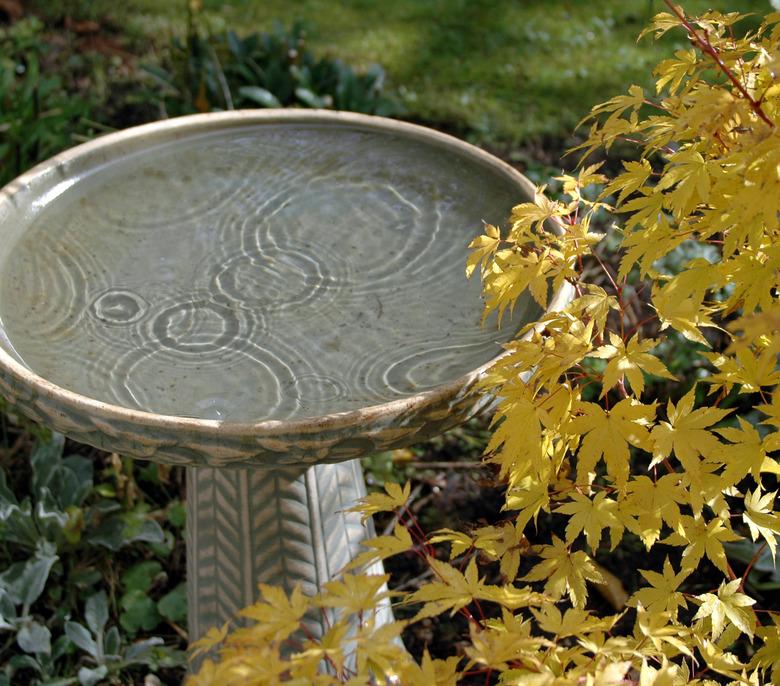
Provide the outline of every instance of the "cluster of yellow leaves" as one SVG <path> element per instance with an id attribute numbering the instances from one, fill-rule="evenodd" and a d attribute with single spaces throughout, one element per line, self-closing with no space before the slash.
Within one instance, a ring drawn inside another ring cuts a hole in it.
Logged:
<path id="1" fill-rule="evenodd" d="M 774 122 L 780 119 L 780 15 L 770 15 L 755 34 L 735 39 L 732 26 L 742 17 L 713 13 L 687 20 L 678 6 L 656 18 L 651 29 L 659 35 L 683 25 L 693 46 L 658 65 L 657 98 L 637 86 L 594 109 L 586 151 L 624 140 L 641 141 L 641 158 L 624 163 L 624 172 L 609 182 L 589 166 L 577 177 L 563 176 L 562 200 L 536 200 L 515 208 L 512 227 L 502 235 L 493 230 L 490 250 L 477 254 L 485 241 L 475 240 L 471 267 L 481 266 L 487 311 L 507 312 L 526 291 L 543 307 L 565 278 L 577 291 L 568 306 L 545 315 L 512 345 L 487 382 L 501 398 L 488 455 L 508 484 L 506 506 L 524 535 L 542 511 L 569 517 L 563 539 L 531 547 L 544 560 L 521 580 L 545 582 L 544 593 L 585 608 L 588 582 L 600 583 L 593 556 L 606 532 L 613 550 L 630 531 L 649 549 L 658 544 L 677 547 L 678 557 L 668 557 L 662 571 L 641 571 L 649 586 L 636 591 L 629 604 L 638 609 L 634 635 L 643 638 L 632 659 L 622 654 L 639 676 L 650 646 L 663 647 L 668 669 L 679 668 L 662 683 L 702 683 L 683 673 L 683 656 L 695 656 L 710 669 L 739 683 L 758 683 L 780 668 L 777 627 L 761 628 L 741 578 L 734 576 L 724 546 L 747 536 L 776 552 L 780 515 L 774 508 L 780 466 L 771 454 L 780 447 L 776 431 L 766 431 L 717 404 L 729 393 L 756 395 L 765 401 L 755 408 L 768 417 L 762 424 L 780 427 L 779 355 L 780 351 L 780 135 Z M 717 339 L 731 341 L 726 349 L 701 353 L 706 383 L 661 406 L 643 399 L 648 378 L 675 379 L 654 352 L 661 339 L 642 337 L 642 326 L 632 325 L 624 285 L 639 278 L 651 280 L 650 306 L 657 315 L 659 332 L 675 331 L 688 340 L 711 348 L 705 329 L 719 330 Z M 620 268 L 609 274 L 613 292 L 577 281 L 566 268 L 591 260 L 599 236 L 591 231 L 594 216 L 610 200 L 623 215 Z M 705 559 L 724 574 L 724 584 L 708 594 L 686 594 L 680 590 Z M 683 244 L 713 245 L 716 257 L 692 259 L 676 272 L 664 272 L 664 258 Z M 749 664 L 742 664 L 727 648 L 739 634 L 765 641 Z M 582 380 L 601 383 L 600 403 L 583 400 Z M 605 189 L 595 200 L 586 200 L 585 186 L 596 182 Z M 540 230 L 546 221 L 553 239 Z"/>
<path id="2" fill-rule="evenodd" d="M 366 518 L 379 511 L 396 511 L 399 522 L 392 533 L 371 540 L 352 568 L 413 550 L 426 559 L 432 578 L 395 602 L 420 606 L 414 619 L 386 624 L 376 619 L 380 602 L 387 602 L 386 578 L 347 574 L 312 599 L 263 587 L 263 600 L 244 613 L 257 623 L 227 635 L 217 630 L 199 643 L 207 650 L 224 640 L 218 663 L 207 661 L 192 684 L 343 683 L 456 684 L 464 674 L 481 670 L 506 685 L 559 686 L 622 684 L 657 686 L 776 683 L 780 681 L 780 614 L 756 614 L 743 577 L 736 576 L 727 557 L 727 544 L 748 538 L 776 554 L 780 517 L 776 508 L 780 414 L 780 221 L 780 14 L 769 15 L 754 33 L 736 38 L 739 15 L 711 12 L 694 19 L 672 4 L 647 30 L 659 36 L 672 29 L 686 31 L 692 46 L 658 65 L 655 95 L 637 86 L 593 109 L 586 153 L 626 140 L 639 142 L 639 159 L 624 162 L 624 172 L 609 181 L 595 164 L 557 178 L 561 191 L 554 200 L 540 187 L 533 201 L 515 206 L 508 229 L 488 225 L 472 245 L 466 274 L 482 276 L 486 318 L 492 313 L 505 322 L 521 300 L 547 312 L 522 330 L 484 381 L 499 399 L 487 455 L 506 487 L 507 522 L 466 532 L 443 530 L 423 541 L 402 525 L 409 489 L 388 484 L 387 493 L 370 495 L 357 507 Z M 660 568 L 639 570 L 645 582 L 614 615 L 598 616 L 589 606 L 589 588 L 605 593 L 612 577 L 596 561 L 596 551 L 617 548 L 630 535 L 649 551 L 663 545 Z M 468 621 L 470 635 L 461 656 L 415 663 L 396 641 L 406 624 L 444 613 L 461 613 Z M 700 346 L 701 383 L 674 393 L 663 405 L 647 399 L 648 379 L 676 379 L 653 350 L 678 335 Z M 611 287 L 584 282 L 583 265 L 598 263 L 603 234 L 592 229 L 600 214 L 614 211 L 624 216 L 619 269 L 604 268 Z M 648 307 L 657 321 L 651 338 L 635 317 L 637 279 L 650 281 Z M 705 563 L 722 572 L 723 583 L 702 593 L 685 590 Z M 671 271 L 664 258 L 681 246 L 699 243 L 711 251 Z M 301 628 L 310 612 L 330 612 L 331 628 L 323 638 L 306 638 Z M 719 406 L 723 398 L 757 398 L 750 418 Z M 534 541 L 540 513 L 560 535 Z M 740 655 L 731 648 L 740 635 L 754 647 Z M 449 563 L 434 554 L 438 544 L 449 544 Z"/>

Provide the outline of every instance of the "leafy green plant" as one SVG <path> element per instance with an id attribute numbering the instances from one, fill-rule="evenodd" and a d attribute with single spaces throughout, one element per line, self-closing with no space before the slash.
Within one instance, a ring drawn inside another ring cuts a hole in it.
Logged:
<path id="1" fill-rule="evenodd" d="M 108 483 L 95 486 L 92 461 L 80 455 L 64 455 L 65 439 L 56 433 L 47 440 L 38 439 L 30 455 L 29 493 L 19 498 L 8 484 L 4 471 L 0 470 L 0 538 L 3 542 L 0 577 L 0 631 L 11 634 L 0 654 L 0 684 L 11 683 L 25 673 L 31 684 L 76 683 L 89 686 L 134 664 L 155 668 L 181 665 L 182 653 L 163 645 L 163 639 L 152 638 L 130 643 L 137 630 L 122 636 L 115 625 L 106 630 L 109 612 L 106 591 L 94 590 L 103 584 L 105 560 L 112 554 L 139 543 L 161 546 L 166 542 L 165 532 L 142 506 L 121 503 Z M 161 612 L 143 626 L 147 632 L 156 628 L 162 616 L 183 620 L 178 586 L 160 599 Z M 84 596 L 86 626 L 73 621 Z"/>
<path id="2" fill-rule="evenodd" d="M 399 112 L 398 104 L 383 95 L 384 73 L 379 65 L 373 65 L 363 73 L 358 73 L 339 60 L 315 57 L 306 47 L 304 25 L 296 22 L 288 32 L 278 24 L 271 33 L 253 33 L 241 39 L 233 30 L 215 35 L 203 29 L 197 13 L 190 6 L 188 18 L 188 30 L 185 39 L 174 38 L 162 66 L 146 65 L 145 70 L 158 81 L 162 88 L 161 106 L 167 116 L 173 116 L 195 112 L 248 107 L 283 107 L 296 106 L 340 109 L 388 116 Z"/>
<path id="3" fill-rule="evenodd" d="M 123 645 L 121 633 L 116 626 L 107 627 L 109 617 L 108 598 L 102 591 L 89 597 L 86 602 L 84 615 L 87 626 L 74 621 L 67 621 L 64 626 L 66 638 L 86 654 L 85 658 L 91 665 L 79 667 L 77 678 L 59 679 L 57 684 L 77 683 L 83 686 L 94 686 L 111 675 L 119 673 L 128 667 L 142 665 L 155 669 L 180 665 L 180 659 L 162 646 L 164 642 L 158 637 L 135 642 L 129 645 Z"/>
<path id="4" fill-rule="evenodd" d="M 82 121 L 90 115 L 91 103 L 82 96 L 67 93 L 61 75 L 42 69 L 42 60 L 48 48 L 43 38 L 41 22 L 34 17 L 14 23 L 8 27 L 0 27 L 0 187 L 39 161 L 47 158 L 74 143 L 74 135 L 85 129 Z"/>
<path id="5" fill-rule="evenodd" d="M 130 635 L 135 635 L 139 630 L 150 631 L 156 628 L 162 618 L 178 623 L 186 620 L 186 585 L 181 583 L 155 601 L 149 593 L 160 579 L 167 579 L 161 563 L 156 560 L 142 560 L 126 570 L 121 576 L 121 586 L 124 592 L 119 601 L 121 609 L 120 622 L 124 630 Z"/>
<path id="6" fill-rule="evenodd" d="M 24 4 L 27 9 L 32 11 L 48 25 L 61 25 L 69 21 L 97 21 L 118 10 L 117 5 L 109 0 L 61 0 L 54 2 L 47 0 L 27 0 Z"/>

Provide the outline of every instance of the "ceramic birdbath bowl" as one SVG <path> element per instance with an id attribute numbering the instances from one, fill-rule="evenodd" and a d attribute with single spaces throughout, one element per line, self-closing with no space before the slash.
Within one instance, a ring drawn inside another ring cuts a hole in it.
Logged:
<path id="1" fill-rule="evenodd" d="M 374 117 L 318 111 L 266 110 L 197 115 L 146 125 L 100 138 L 52 158 L 0 190 L 0 394 L 26 415 L 78 441 L 135 458 L 186 466 L 189 630 L 193 640 L 255 600 L 259 580 L 314 592 L 352 558 L 369 531 L 347 509 L 365 490 L 358 457 L 423 441 L 468 419 L 487 402 L 473 387 L 524 318 L 521 305 L 511 327 L 481 326 L 480 283 L 463 277 L 468 243 L 485 222 L 503 223 L 513 205 L 532 196 L 532 185 L 512 168 L 462 141 L 416 126 Z"/>

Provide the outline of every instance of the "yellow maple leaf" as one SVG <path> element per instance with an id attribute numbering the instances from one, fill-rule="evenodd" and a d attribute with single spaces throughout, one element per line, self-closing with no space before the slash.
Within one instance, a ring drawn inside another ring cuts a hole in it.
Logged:
<path id="1" fill-rule="evenodd" d="M 471 645 L 466 646 L 464 652 L 471 662 L 504 671 L 509 669 L 509 663 L 522 662 L 541 667 L 539 658 L 545 648 L 553 648 L 554 644 L 545 638 L 533 635 L 531 631 L 531 622 L 523 619 L 520 615 L 515 616 L 504 609 L 500 620 L 487 620 L 485 629 L 481 630 L 472 624 L 470 628 Z"/>
<path id="2" fill-rule="evenodd" d="M 328 660 L 339 674 L 344 670 L 346 640 L 351 629 L 350 624 L 345 620 L 341 620 L 332 625 L 320 639 L 310 639 L 305 642 L 302 651 L 293 655 L 293 659 L 315 661 L 321 661 Z"/>
<path id="3" fill-rule="evenodd" d="M 566 174 L 554 177 L 554 179 L 562 183 L 564 195 L 568 196 L 577 203 L 591 204 L 587 199 L 583 197 L 581 191 L 590 185 L 606 183 L 607 177 L 596 172 L 603 166 L 604 162 L 600 162 L 588 166 L 581 169 L 576 177 Z"/>
<path id="4" fill-rule="evenodd" d="M 600 584 L 604 584 L 604 579 L 589 556 L 583 551 L 571 552 L 564 542 L 554 535 L 552 545 L 543 545 L 539 554 L 544 560 L 538 564 L 522 579 L 526 581 L 545 581 L 544 592 L 556 598 L 561 598 L 566 592 L 575 608 L 584 608 L 587 597 L 586 580 L 592 581 Z"/>
<path id="5" fill-rule="evenodd" d="M 444 528 L 436 531 L 427 540 L 432 544 L 447 542 L 451 544 L 450 555 L 451 560 L 469 550 L 474 546 L 474 538 L 463 532 L 453 530 L 448 528 Z"/>
<path id="6" fill-rule="evenodd" d="M 400 683 L 411 686 L 456 686 L 462 674 L 458 670 L 458 666 L 461 660 L 460 656 L 454 656 L 443 659 L 432 659 L 426 647 L 423 653 L 422 659 L 419 664 L 412 660 L 406 661 L 399 671 L 400 681 L 388 680 L 388 683 Z"/>
<path id="7" fill-rule="evenodd" d="M 754 408 L 768 417 L 760 423 L 772 426 L 776 429 L 780 428 L 780 387 L 773 392 L 770 403 L 759 405 Z M 772 451 L 780 449 L 780 431 L 775 430 L 767 436 L 766 444 L 768 449 Z"/>
<path id="8" fill-rule="evenodd" d="M 570 316 L 560 313 L 554 313 L 540 320 L 545 323 L 548 335 L 544 340 L 543 354 L 532 376 L 531 381 L 551 388 L 566 384 L 559 382 L 561 376 L 568 372 L 586 357 L 593 347 L 592 341 L 594 320 L 584 323 Z"/>
<path id="9" fill-rule="evenodd" d="M 484 234 L 474 239 L 468 246 L 472 251 L 467 259 L 466 274 L 467 278 L 470 278 L 477 267 L 481 264 L 483 269 L 489 257 L 495 253 L 499 246 L 501 241 L 500 230 L 496 227 L 490 224 L 486 224 Z"/>
<path id="10" fill-rule="evenodd" d="M 228 634 L 229 627 L 229 623 L 225 622 L 221 627 L 213 626 L 208 629 L 206 633 L 199 639 L 190 644 L 189 651 L 189 659 L 192 660 L 196 658 L 200 655 L 208 652 L 212 650 L 224 641 Z"/>
<path id="11" fill-rule="evenodd" d="M 276 641 L 280 641 L 286 638 L 299 629 L 302 620 L 310 605 L 310 599 L 304 596 L 300 587 L 296 585 L 289 595 L 281 588 L 262 583 L 259 586 L 261 600 L 241 610 L 239 614 L 257 623 L 256 631 L 260 631 L 263 637 Z"/>
<path id="12" fill-rule="evenodd" d="M 774 558 L 776 557 L 777 539 L 780 535 L 780 516 L 772 508 L 777 492 L 766 493 L 762 495 L 759 486 L 753 492 L 747 491 L 744 499 L 746 510 L 742 516 L 744 522 L 748 525 L 753 542 L 760 536 L 764 538 Z"/>
<path id="13" fill-rule="evenodd" d="M 532 517 L 536 523 L 538 513 L 543 509 L 548 512 L 550 499 L 548 488 L 548 484 L 526 476 L 518 485 L 507 492 L 506 498 L 505 509 L 514 510 L 519 510 L 515 520 L 518 531 L 523 531 Z"/>
<path id="14" fill-rule="evenodd" d="M 551 602 L 551 598 L 543 594 L 534 592 L 530 587 L 516 587 L 510 583 L 502 585 L 485 585 L 480 591 L 479 599 L 489 601 L 497 604 L 509 610 L 534 606 L 540 606 Z"/>
<path id="15" fill-rule="evenodd" d="M 678 684 L 687 682 L 687 679 L 681 680 L 680 670 L 679 666 L 673 663 L 669 663 L 668 659 L 665 655 L 658 670 L 648 664 L 647 659 L 643 659 L 640 675 L 639 686 L 677 686 Z"/>
<path id="16" fill-rule="evenodd" d="M 575 491 L 570 494 L 570 501 L 557 508 L 554 512 L 570 515 L 566 530 L 566 543 L 571 545 L 578 535 L 584 532 L 588 544 L 592 550 L 597 550 L 600 541 L 603 529 L 608 528 L 610 535 L 611 549 L 615 548 L 622 538 L 623 532 L 625 528 L 618 515 L 618 502 L 607 497 L 606 491 L 600 491 L 592 498 Z"/>
<path id="17" fill-rule="evenodd" d="M 629 600 L 629 605 L 634 606 L 642 605 L 651 613 L 655 612 L 668 613 L 672 619 L 677 619 L 678 607 L 687 608 L 687 604 L 684 594 L 677 590 L 684 579 L 690 575 L 691 569 L 684 569 L 676 574 L 667 556 L 664 563 L 662 574 L 651 570 L 639 570 L 640 573 L 652 586 L 639 589 Z"/>
<path id="18" fill-rule="evenodd" d="M 408 481 L 402 488 L 399 484 L 392 482 L 385 482 L 385 493 L 373 493 L 361 498 L 357 505 L 347 510 L 349 512 L 357 512 L 362 514 L 361 520 L 362 524 L 374 514 L 380 512 L 392 511 L 404 507 L 411 493 L 411 487 Z"/>
<path id="19" fill-rule="evenodd" d="M 656 39 L 660 38 L 671 29 L 679 27 L 682 23 L 679 17 L 668 12 L 662 12 L 655 15 L 649 25 L 642 30 L 639 35 L 638 40 L 650 33 L 654 33 Z"/>
<path id="20" fill-rule="evenodd" d="M 775 295 L 778 284 L 778 269 L 780 269 L 780 250 L 777 245 L 767 244 L 757 249 L 745 248 L 722 264 L 722 272 L 729 283 L 735 285 L 725 305 L 731 309 L 741 308 L 744 314 L 749 314 L 759 309 L 766 311 L 771 309 L 778 302 Z"/>
<path id="21" fill-rule="evenodd" d="M 344 569 L 349 570 L 369 565 L 381 560 L 406 552 L 414 548 L 414 543 L 407 528 L 401 524 L 395 523 L 393 535 L 371 537 L 361 541 L 361 545 L 370 549 L 355 556 Z"/>
<path id="22" fill-rule="evenodd" d="M 703 305 L 701 297 L 678 292 L 675 281 L 671 281 L 661 288 L 655 283 L 652 289 L 652 305 L 658 314 L 661 324 L 661 331 L 671 327 L 675 329 L 687 339 L 710 347 L 709 343 L 700 331 L 698 327 L 720 328 L 711 320 L 711 315 L 721 308 Z"/>
<path id="23" fill-rule="evenodd" d="M 623 399 L 608 412 L 595 403 L 580 402 L 576 409 L 582 414 L 570 421 L 564 428 L 566 432 L 585 435 L 578 453 L 577 482 L 590 483 L 597 463 L 603 457 L 606 464 L 607 472 L 619 489 L 623 488 L 628 480 L 630 452 L 629 444 L 647 451 L 651 450 L 650 435 L 646 427 L 655 418 L 655 404 L 645 405 L 633 399 Z"/>
<path id="24" fill-rule="evenodd" d="M 668 201 L 676 220 L 680 221 L 683 217 L 691 213 L 698 204 L 707 202 L 710 194 L 710 173 L 708 167 L 708 163 L 700 153 L 692 147 L 687 147 L 671 155 L 667 166 L 662 177 L 657 186 L 657 190 L 664 190 L 675 187 L 668 195 Z"/>
<path id="25" fill-rule="evenodd" d="M 413 621 L 417 621 L 424 618 L 438 615 L 448 610 L 453 614 L 475 600 L 483 600 L 497 603 L 511 609 L 549 602 L 549 598 L 528 588 L 517 588 L 510 584 L 502 586 L 488 585 L 479 577 L 475 557 L 470 560 L 464 574 L 448 563 L 428 557 L 428 562 L 437 579 L 427 583 L 406 598 L 405 603 L 425 603 L 422 609 L 418 612 Z"/>
<path id="26" fill-rule="evenodd" d="M 528 543 L 517 523 L 505 522 L 498 526 L 492 526 L 480 527 L 474 531 L 472 536 L 449 529 L 440 529 L 429 538 L 430 543 L 451 542 L 450 560 L 464 553 L 473 547 L 481 551 L 492 560 L 500 560 L 500 571 L 510 581 L 516 577 L 522 552 L 528 549 Z"/>
<path id="27" fill-rule="evenodd" d="M 710 456 L 720 449 L 721 443 L 707 428 L 722 420 L 731 411 L 708 407 L 693 410 L 695 399 L 695 386 L 676 405 L 670 400 L 667 407 L 668 421 L 661 421 L 653 429 L 651 433 L 653 457 L 651 467 L 669 457 L 673 452 L 683 466 L 691 465 L 697 455 Z"/>
<path id="28" fill-rule="evenodd" d="M 614 333 L 610 332 L 610 344 L 602 346 L 591 352 L 589 356 L 609 360 L 603 374 L 602 397 L 625 376 L 629 382 L 636 396 L 640 396 L 644 389 L 644 380 L 643 371 L 656 376 L 669 379 L 675 378 L 658 358 L 647 352 L 658 345 L 658 341 L 654 339 L 640 341 L 637 333 L 625 344 L 621 337 Z"/>
<path id="29" fill-rule="evenodd" d="M 726 516 L 728 512 L 728 506 L 723 498 L 724 486 L 722 475 L 719 471 L 722 464 L 712 458 L 706 461 L 693 457 L 686 460 L 685 469 L 682 475 L 682 482 L 686 487 L 688 497 L 692 512 L 695 517 L 700 517 L 705 503 L 719 516 Z"/>
<path id="30" fill-rule="evenodd" d="M 675 52 L 675 59 L 669 59 L 661 61 L 653 72 L 659 76 L 656 82 L 656 92 L 660 94 L 664 87 L 668 87 L 668 92 L 672 94 L 676 93 L 682 86 L 686 77 L 694 73 L 694 69 L 698 61 L 696 52 L 692 49 L 687 50 L 680 50 Z"/>
<path id="31" fill-rule="evenodd" d="M 317 604 L 322 607 L 333 607 L 345 610 L 354 614 L 373 611 L 382 600 L 389 598 L 393 594 L 385 588 L 390 575 L 358 574 L 345 574 L 339 579 L 333 580 L 325 583 L 324 588 L 316 600 Z"/>
<path id="32" fill-rule="evenodd" d="M 689 646 L 691 632 L 689 628 L 680 624 L 667 612 L 650 612 L 638 603 L 637 608 L 637 617 L 634 629 L 635 635 L 649 640 L 657 650 L 662 651 L 664 642 L 691 658 L 693 654 Z"/>
<path id="33" fill-rule="evenodd" d="M 699 620 L 709 617 L 711 624 L 712 640 L 716 641 L 725 628 L 725 620 L 727 619 L 742 632 L 746 634 L 752 639 L 756 624 L 756 617 L 754 612 L 750 607 L 757 601 L 739 592 L 742 579 L 734 579 L 728 583 L 722 582 L 716 594 L 706 593 L 695 597 L 701 604 L 693 620 Z"/>
<path id="34" fill-rule="evenodd" d="M 359 623 L 354 636 L 354 644 L 345 646 L 347 654 L 354 657 L 355 666 L 350 665 L 348 675 L 355 674 L 346 684 L 353 686 L 364 686 L 376 681 L 380 674 L 384 677 L 383 681 L 390 682 L 393 677 L 397 676 L 399 669 L 411 662 L 406 651 L 402 646 L 400 636 L 408 622 L 399 622 L 377 621 L 372 617 Z M 344 684 L 341 678 L 337 683 Z"/>
<path id="35" fill-rule="evenodd" d="M 519 297 L 528 291 L 540 307 L 546 307 L 548 296 L 548 281 L 563 265 L 562 258 L 549 248 L 538 253 L 533 251 L 525 253 L 513 249 L 501 250 L 495 253 L 494 258 L 483 274 L 483 291 L 485 302 L 483 313 L 483 322 L 494 309 L 498 312 L 499 324 L 508 310 L 511 313 Z"/>
<path id="36" fill-rule="evenodd" d="M 505 522 L 498 526 L 479 527 L 474 533 L 474 547 L 483 552 L 491 559 L 496 559 L 500 561 L 499 569 L 502 575 L 510 582 L 517 576 L 521 554 L 528 549 L 529 544 L 517 522 Z"/>
<path id="37" fill-rule="evenodd" d="M 772 672 L 773 684 L 780 675 L 780 614 L 776 613 L 770 613 L 774 625 L 768 626 L 761 626 L 756 629 L 756 635 L 763 641 L 763 645 L 757 650 L 750 664 L 759 667 L 764 670 Z"/>
<path id="38" fill-rule="evenodd" d="M 694 571 L 705 554 L 724 574 L 728 574 L 728 564 L 723 543 L 740 540 L 741 536 L 735 534 L 728 523 L 717 517 L 708 522 L 701 518 L 696 519 L 687 515 L 683 515 L 680 520 L 676 531 L 661 542 L 670 545 L 685 545 L 682 556 L 683 569 Z"/>
<path id="39" fill-rule="evenodd" d="M 699 651 L 705 662 L 710 669 L 718 673 L 733 679 L 732 684 L 735 683 L 746 686 L 751 683 L 742 677 L 746 665 L 741 662 L 737 656 L 730 652 L 723 650 L 715 643 L 709 640 L 697 636 L 696 641 Z"/>
<path id="40" fill-rule="evenodd" d="M 526 230 L 530 228 L 542 229 L 544 222 L 552 218 L 567 215 L 570 211 L 568 207 L 562 203 L 551 199 L 545 194 L 546 186 L 541 186 L 536 189 L 533 202 L 519 204 L 513 208 L 510 218 L 513 225 L 511 235 L 513 239 L 519 242 L 531 238 L 531 234 Z"/>
<path id="41" fill-rule="evenodd" d="M 767 471 L 774 472 L 779 464 L 772 458 L 768 456 L 770 441 L 766 438 L 762 439 L 758 431 L 746 420 L 742 417 L 737 417 L 740 428 L 728 427 L 716 430 L 716 432 L 732 443 L 721 445 L 715 457 L 719 458 L 726 465 L 722 474 L 722 484 L 723 488 L 736 484 L 750 473 L 756 482 L 760 483 L 760 473 Z"/>
<path id="42" fill-rule="evenodd" d="M 774 340 L 777 333 L 780 329 L 780 303 L 776 302 L 765 311 L 750 314 L 742 317 L 730 323 L 727 328 L 732 332 L 739 335 L 734 343 L 741 343 L 745 345 L 758 345 L 763 341 Z"/>
<path id="43" fill-rule="evenodd" d="M 489 461 L 500 465 L 500 474 L 503 478 L 512 467 L 520 463 L 530 470 L 532 465 L 542 459 L 542 411 L 539 400 L 534 394 L 532 389 L 515 371 L 513 379 L 503 385 L 501 391 L 502 395 L 499 410 L 502 420 L 495 428 L 486 448 L 485 452 L 490 455 Z"/>
<path id="44" fill-rule="evenodd" d="M 604 196 L 620 191 L 617 200 L 617 204 L 621 205 L 628 196 L 637 191 L 643 186 L 652 173 L 652 169 L 647 159 L 642 159 L 637 161 L 623 161 L 622 163 L 625 170 L 609 183 L 604 190 Z"/>
<path id="45" fill-rule="evenodd" d="M 569 636 L 580 636 L 584 634 L 597 631 L 602 632 L 607 632 L 611 630 L 621 616 L 598 617 L 593 615 L 587 610 L 580 608 L 567 608 L 563 614 L 554 603 L 546 603 L 540 609 L 530 608 L 541 630 L 561 638 Z"/>
<path id="46" fill-rule="evenodd" d="M 737 346 L 733 354 L 713 353 L 705 353 L 704 357 L 719 370 L 706 380 L 712 384 L 712 393 L 721 387 L 727 394 L 736 385 L 740 385 L 740 393 L 747 393 L 760 392 L 762 387 L 774 386 L 780 382 L 780 373 L 776 368 L 778 345 L 774 344 L 757 351 L 744 346 Z"/>
<path id="47" fill-rule="evenodd" d="M 621 206 L 619 212 L 631 215 L 627 218 L 625 229 L 628 230 L 635 226 L 648 227 L 657 225 L 660 220 L 660 216 L 663 212 L 667 200 L 663 193 L 656 192 L 654 188 L 642 187 L 639 194 Z M 623 269 L 621 264 L 621 273 Z"/>
<path id="48" fill-rule="evenodd" d="M 619 119 L 622 115 L 628 111 L 636 112 L 644 104 L 645 96 L 643 89 L 639 86 L 635 84 L 629 87 L 627 95 L 619 95 L 612 98 L 606 102 L 593 107 L 590 114 L 586 119 L 592 118 L 609 112 L 609 116 L 603 126 L 607 126 L 615 120 Z"/>
<path id="49" fill-rule="evenodd" d="M 413 621 L 417 621 L 424 618 L 438 615 L 448 610 L 453 614 L 481 596 L 486 585 L 478 576 L 476 562 L 474 558 L 470 560 L 465 572 L 462 573 L 450 564 L 428 557 L 428 563 L 438 579 L 425 584 L 406 599 L 405 603 L 425 603 L 422 609 L 418 612 Z"/>
<path id="50" fill-rule="evenodd" d="M 595 664 L 595 669 L 587 675 L 587 680 L 583 683 L 587 686 L 615 686 L 619 684 L 625 684 L 627 681 L 627 672 L 632 666 L 630 661 L 602 661 Z"/>
<path id="51" fill-rule="evenodd" d="M 610 310 L 619 310 L 617 298 L 613 295 L 608 294 L 602 287 L 586 284 L 587 293 L 571 301 L 564 311 L 576 316 L 586 318 L 594 322 L 594 334 L 603 335 Z"/>
<path id="52" fill-rule="evenodd" d="M 673 473 L 664 475 L 654 481 L 643 475 L 634 478 L 629 481 L 625 498 L 618 503 L 627 528 L 640 537 L 648 551 L 660 537 L 661 528 L 664 522 L 672 528 L 676 527 L 680 518 L 680 505 L 687 500 L 680 474 Z"/>

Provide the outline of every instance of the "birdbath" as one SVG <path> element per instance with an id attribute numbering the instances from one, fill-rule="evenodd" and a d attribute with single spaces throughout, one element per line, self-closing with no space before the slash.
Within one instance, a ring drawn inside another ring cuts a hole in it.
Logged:
<path id="1" fill-rule="evenodd" d="M 60 154 L 0 190 L 0 394 L 25 415 L 78 441 L 127 456 L 187 467 L 187 582 L 191 641 L 255 600 L 259 581 L 315 592 L 347 564 L 371 530 L 346 510 L 366 491 L 358 457 L 426 440 L 468 419 L 489 402 L 474 386 L 524 318 L 520 303 L 512 327 L 481 326 L 480 283 L 463 278 L 468 243 L 484 222 L 503 223 L 513 205 L 532 196 L 533 186 L 515 170 L 475 147 L 425 128 L 376 117 L 319 111 L 265 110 L 198 115 L 149 124 L 103 137 Z"/>

